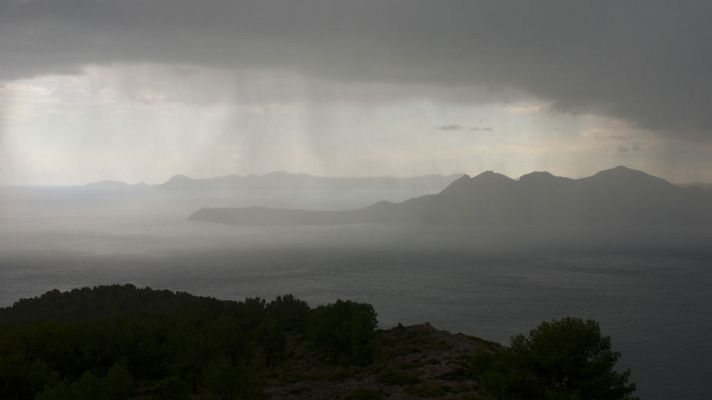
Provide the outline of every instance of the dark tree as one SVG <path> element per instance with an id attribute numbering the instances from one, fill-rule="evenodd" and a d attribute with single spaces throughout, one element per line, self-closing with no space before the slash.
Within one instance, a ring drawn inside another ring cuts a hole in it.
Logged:
<path id="1" fill-rule="evenodd" d="M 266 366 L 271 366 L 274 360 L 282 359 L 286 349 L 287 344 L 284 332 L 279 323 L 278 323 L 272 317 L 268 318 L 265 318 L 259 326 L 254 331 L 255 340 L 259 345 L 262 350 L 264 362 Z"/>
<path id="2" fill-rule="evenodd" d="M 368 304 L 339 300 L 335 303 L 318 307 L 310 312 L 307 319 L 307 338 L 314 347 L 324 352 L 333 364 L 366 364 L 371 362 L 373 357 L 375 330 L 377 326 L 376 314 L 372 306 Z"/>
<path id="3" fill-rule="evenodd" d="M 233 365 L 225 358 L 219 358 L 210 365 L 206 372 L 206 379 L 210 392 L 215 399 L 224 400 L 258 400 L 264 398 L 264 384 L 255 370 L 251 366 L 244 364 Z"/>
<path id="4" fill-rule="evenodd" d="M 266 312 L 278 322 L 281 326 L 283 330 L 293 332 L 304 333 L 304 323 L 309 307 L 306 302 L 295 298 L 293 295 L 286 295 L 284 296 L 279 296 L 266 306 Z"/>
<path id="5" fill-rule="evenodd" d="M 592 320 L 585 320 L 569 317 L 561 319 L 542 323 L 527 336 L 521 334 L 512 338 L 510 347 L 504 349 L 493 355 L 481 355 L 476 360 L 475 372 L 484 390 L 499 399 L 522 400 L 632 400 L 635 386 L 630 380 L 630 370 L 619 372 L 615 370 L 615 365 L 621 354 L 612 350 L 610 337 L 602 335 L 598 323 Z"/>

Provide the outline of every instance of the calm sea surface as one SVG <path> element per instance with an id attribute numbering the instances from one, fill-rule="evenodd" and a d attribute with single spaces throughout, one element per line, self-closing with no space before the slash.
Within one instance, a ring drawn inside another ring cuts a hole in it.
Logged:
<path id="1" fill-rule="evenodd" d="M 124 220 L 83 219 L 81 224 L 70 218 L 34 222 L 5 220 L 0 231 L 0 306 L 7 306 L 18 298 L 38 295 L 52 288 L 68 289 L 80 286 L 126 282 L 236 300 L 249 296 L 271 297 L 289 292 L 316 305 L 344 298 L 370 302 L 376 307 L 382 327 L 428 321 L 437 327 L 504 342 L 512 335 L 527 331 L 543 320 L 569 315 L 597 319 L 623 356 L 621 366 L 631 368 L 642 400 L 712 399 L 712 252 L 708 232 L 664 231 L 668 228 L 618 232 L 550 232 L 533 229 L 513 231 L 499 230 L 455 231 L 357 226 L 337 228 L 241 228 L 168 220 L 133 222 Z"/>

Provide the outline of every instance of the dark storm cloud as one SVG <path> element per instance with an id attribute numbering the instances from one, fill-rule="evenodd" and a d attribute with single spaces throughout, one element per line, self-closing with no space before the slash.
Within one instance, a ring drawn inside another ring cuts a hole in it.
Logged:
<path id="1" fill-rule="evenodd" d="M 568 112 L 591 112 L 624 118 L 665 135 L 674 135 L 689 140 L 712 140 L 712 80 L 711 1 L 571 1 L 464 1 L 389 0 L 367 1 L 312 0 L 294 1 L 247 0 L 91 0 L 37 1 L 3 0 L 0 6 L 0 80 L 45 73 L 72 72 L 86 64 L 120 62 L 151 62 L 175 64 L 196 64 L 241 70 L 254 69 L 284 70 L 331 81 L 379 83 L 421 86 L 426 97 L 428 87 L 477 87 L 519 90 L 552 102 L 557 110 Z"/>

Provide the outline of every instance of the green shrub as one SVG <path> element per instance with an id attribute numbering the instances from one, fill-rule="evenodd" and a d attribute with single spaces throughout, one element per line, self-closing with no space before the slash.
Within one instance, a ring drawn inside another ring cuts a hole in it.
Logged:
<path id="1" fill-rule="evenodd" d="M 29 361 L 22 355 L 18 353 L 4 356 L 0 355 L 0 397 L 4 400 L 9 400 L 33 398 L 36 393 L 46 386 L 56 382 L 56 377 L 45 362 L 41 360 L 33 361 Z"/>
<path id="2" fill-rule="evenodd" d="M 82 374 L 81 378 L 70 385 L 62 382 L 47 389 L 36 396 L 36 400 L 92 400 L 96 399 L 117 400 L 129 399 L 133 385 L 133 379 L 127 370 L 121 365 L 116 364 L 110 368 L 105 377 L 101 378 L 88 371 Z"/>
<path id="3" fill-rule="evenodd" d="M 510 346 L 492 355 L 480 355 L 473 360 L 472 369 L 484 389 L 495 397 L 516 400 L 554 400 L 565 399 L 588 400 L 613 400 L 636 399 L 632 395 L 636 386 L 630 382 L 630 371 L 617 372 L 614 367 L 621 354 L 611 350 L 611 341 L 609 336 L 602 336 L 598 322 L 569 317 L 542 323 L 527 336 L 519 335 L 512 338 Z"/>

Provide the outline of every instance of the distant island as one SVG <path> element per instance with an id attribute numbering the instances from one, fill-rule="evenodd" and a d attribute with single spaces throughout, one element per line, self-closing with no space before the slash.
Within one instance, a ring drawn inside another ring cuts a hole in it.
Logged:
<path id="1" fill-rule="evenodd" d="M 438 193 L 416 197 L 400 203 L 381 202 L 365 208 L 342 211 L 283 209 L 256 207 L 230 208 L 203 208 L 189 216 L 189 220 L 239 225 L 334 225 L 364 223 L 389 224 L 507 225 L 636 225 L 659 224 L 712 224 L 712 190 L 700 187 L 685 187 L 676 185 L 641 171 L 620 166 L 580 179 L 573 179 L 555 176 L 547 172 L 533 172 L 515 180 L 503 175 L 489 171 L 473 177 L 462 175 Z"/>
<path id="2" fill-rule="evenodd" d="M 516 335 L 508 347 L 470 336 L 437 330 L 428 324 L 379 329 L 375 310 L 368 304 L 342 300 L 314 307 L 288 294 L 269 301 L 259 298 L 231 301 L 127 285 L 114 285 L 77 289 L 66 292 L 54 290 L 36 298 L 18 300 L 13 306 L 0 309 L 0 397 L 4 400 L 96 400 L 160 399 L 279 400 L 335 399 L 358 400 L 439 398 L 447 400 L 530 399 L 634 400 L 630 371 L 619 372 L 614 367 L 620 355 L 612 350 L 610 337 L 604 336 L 596 322 L 570 317 L 544 322 L 527 335 Z"/>

